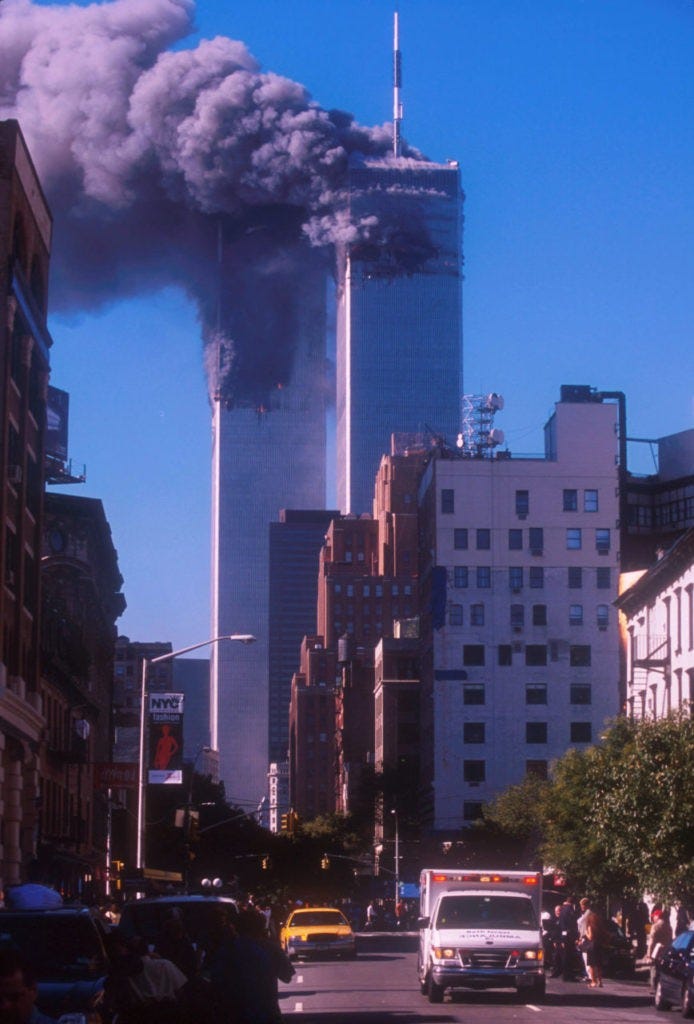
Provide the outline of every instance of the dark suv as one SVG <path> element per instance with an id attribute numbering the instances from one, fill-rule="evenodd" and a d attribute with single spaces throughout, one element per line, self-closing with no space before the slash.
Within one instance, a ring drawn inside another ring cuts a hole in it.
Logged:
<path id="1" fill-rule="evenodd" d="M 155 944 L 160 936 L 167 918 L 175 911 L 180 915 L 186 934 L 197 947 L 204 946 L 214 917 L 224 909 L 232 922 L 237 917 L 237 904 L 232 898 L 219 895 L 172 895 L 129 901 L 123 904 L 118 930 L 128 938 L 139 936 L 149 944 Z"/>
<path id="2" fill-rule="evenodd" d="M 108 964 L 104 942 L 106 930 L 97 914 L 88 907 L 67 905 L 55 909 L 39 910 L 0 910 L 0 947 L 16 950 L 34 965 L 38 981 L 38 1008 L 46 1014 L 56 1018 L 70 1013 L 71 1024 L 103 1024 L 103 986 Z"/>

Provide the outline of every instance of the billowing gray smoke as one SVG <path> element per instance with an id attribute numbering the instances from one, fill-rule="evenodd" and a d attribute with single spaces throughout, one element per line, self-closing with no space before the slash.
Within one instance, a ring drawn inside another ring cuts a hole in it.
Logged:
<path id="1" fill-rule="evenodd" d="M 56 226 L 52 265 L 51 304 L 54 309 L 88 309 L 167 284 L 183 286 L 197 301 L 205 341 L 227 339 L 225 379 L 214 383 L 230 401 L 261 401 L 263 391 L 291 378 L 292 352 L 277 342 L 283 297 L 306 244 L 325 249 L 326 262 L 333 246 L 372 241 L 398 232 L 391 219 L 366 216 L 356 223 L 348 210 L 345 191 L 348 162 L 359 155 L 389 159 L 391 128 L 361 128 L 349 114 L 321 109 L 299 84 L 261 69 L 242 43 L 219 37 L 188 49 L 169 50 L 193 30 L 193 0 L 115 0 L 86 7 L 33 5 L 30 0 L 0 0 L 0 119 L 16 118 L 20 123 L 50 202 Z M 254 285 L 273 273 L 276 310 L 254 301 Z M 225 267 L 228 297 L 220 305 L 219 262 Z M 263 317 L 250 334 L 243 325 L 261 307 Z M 262 335 L 267 341 L 260 352 L 254 340 Z"/>

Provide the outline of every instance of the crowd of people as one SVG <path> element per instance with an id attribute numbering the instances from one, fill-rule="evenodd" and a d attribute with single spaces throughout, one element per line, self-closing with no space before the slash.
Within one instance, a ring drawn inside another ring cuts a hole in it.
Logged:
<path id="1" fill-rule="evenodd" d="M 659 903 L 650 910 L 644 902 L 628 903 L 611 917 L 613 924 L 591 906 L 591 902 L 586 896 L 577 903 L 568 895 L 563 902 L 555 905 L 553 912 L 543 923 L 543 936 L 545 951 L 545 962 L 551 977 L 560 977 L 565 981 L 585 981 L 592 987 L 603 987 L 603 975 L 617 934 L 623 934 L 633 950 L 634 962 L 639 958 L 649 966 L 651 993 L 654 989 L 657 956 L 671 944 L 673 937 L 690 926 L 689 916 L 684 907 L 674 908 L 675 922 L 674 928 L 670 922 L 670 916 Z"/>

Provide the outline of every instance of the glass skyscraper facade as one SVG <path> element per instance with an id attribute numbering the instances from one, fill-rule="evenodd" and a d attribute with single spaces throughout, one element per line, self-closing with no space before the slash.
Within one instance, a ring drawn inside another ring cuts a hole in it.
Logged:
<path id="1" fill-rule="evenodd" d="M 268 667 L 269 645 L 269 579 L 270 523 L 278 521 L 281 508 L 318 509 L 325 506 L 326 412 L 325 359 L 325 265 L 307 249 L 304 260 L 282 292 L 282 315 L 273 329 L 274 336 L 261 339 L 269 348 L 282 347 L 292 353 L 292 374 L 283 386 L 270 392 L 262 407 L 225 401 L 223 395 L 213 397 L 212 477 L 212 637 L 248 632 L 258 639 L 250 646 L 222 642 L 211 646 L 210 736 L 212 746 L 219 751 L 219 773 L 229 801 L 253 812 L 267 790 L 269 700 Z M 277 302 L 275 277 L 270 273 L 262 284 L 268 291 L 265 298 L 257 285 L 258 318 L 262 323 L 263 307 Z M 256 322 L 249 318 L 249 331 Z"/>
<path id="2" fill-rule="evenodd" d="M 351 220 L 356 224 L 379 221 L 371 239 L 353 244 L 340 254 L 338 269 L 337 322 L 337 503 L 343 513 L 371 512 L 375 479 L 381 455 L 390 451 L 391 433 L 434 433 L 451 442 L 460 428 L 462 385 L 462 240 L 463 200 L 457 163 L 441 165 L 401 158 L 352 166 L 349 181 Z"/>

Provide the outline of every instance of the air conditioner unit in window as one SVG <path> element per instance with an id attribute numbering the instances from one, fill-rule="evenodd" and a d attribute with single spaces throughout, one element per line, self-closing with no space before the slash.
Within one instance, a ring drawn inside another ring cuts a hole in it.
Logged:
<path id="1" fill-rule="evenodd" d="M 512 593 L 517 594 L 521 593 L 521 588 L 519 587 L 513 587 L 512 589 Z"/>
<path id="2" fill-rule="evenodd" d="M 22 467 L 18 465 L 14 465 L 10 464 L 8 468 L 8 478 L 11 483 L 16 484 L 20 484 L 22 481 Z"/>
<path id="3" fill-rule="evenodd" d="M 521 520 L 526 520 L 527 518 L 527 513 L 517 513 L 517 518 Z"/>
<path id="4" fill-rule="evenodd" d="M 514 625 L 513 627 L 513 631 L 514 633 L 518 633 L 522 632 L 522 626 L 518 625 Z"/>

